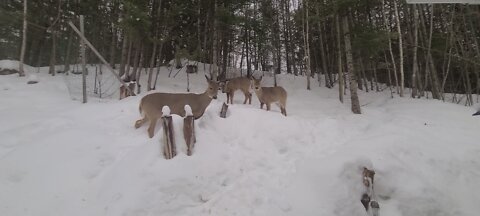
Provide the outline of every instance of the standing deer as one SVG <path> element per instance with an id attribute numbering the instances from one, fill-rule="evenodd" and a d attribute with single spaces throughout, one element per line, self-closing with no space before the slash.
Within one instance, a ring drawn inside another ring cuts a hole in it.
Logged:
<path id="1" fill-rule="evenodd" d="M 250 88 L 250 81 L 248 78 L 244 77 L 238 77 L 222 82 L 222 92 L 227 94 L 227 103 L 233 104 L 233 99 L 235 91 L 240 90 L 242 91 L 245 97 L 243 104 L 247 104 L 246 103 L 248 99 L 250 105 L 251 101 L 252 95 L 249 90 Z"/>
<path id="2" fill-rule="evenodd" d="M 172 114 L 176 114 L 181 116 L 185 115 L 184 105 L 189 105 L 191 108 L 195 119 L 199 118 L 204 114 L 206 107 L 210 104 L 211 100 L 217 98 L 218 87 L 218 83 L 209 79 L 206 75 L 208 87 L 203 94 L 183 93 L 155 93 L 149 94 L 143 97 L 140 102 L 139 107 L 140 112 L 143 116 L 143 118 L 135 122 L 135 128 L 138 128 L 143 125 L 146 121 L 150 121 L 148 132 L 149 138 L 153 137 L 157 120 L 162 117 L 162 108 L 165 106 L 169 106 Z"/>
<path id="3" fill-rule="evenodd" d="M 262 77 L 259 78 L 261 79 L 258 79 L 252 78 L 252 87 L 258 98 L 260 102 L 260 108 L 263 109 L 263 105 L 266 104 L 267 111 L 268 110 L 270 110 L 270 104 L 274 102 L 278 103 L 277 104 L 280 108 L 283 115 L 287 116 L 286 109 L 287 92 L 286 91 L 283 87 L 278 86 L 274 87 L 261 87 L 261 83 Z"/>

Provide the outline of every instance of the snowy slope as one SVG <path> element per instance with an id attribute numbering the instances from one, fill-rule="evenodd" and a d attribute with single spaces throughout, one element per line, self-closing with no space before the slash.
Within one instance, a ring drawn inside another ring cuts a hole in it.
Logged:
<path id="1" fill-rule="evenodd" d="M 344 104 L 338 103 L 336 90 L 314 87 L 310 92 L 304 89 L 305 78 L 283 75 L 278 82 L 288 90 L 287 117 L 282 116 L 275 104 L 271 112 L 260 110 L 258 101 L 254 95 L 253 105 L 242 105 L 243 95 L 237 91 L 234 105 L 230 106 L 227 119 L 218 117 L 221 103 L 227 99 L 223 94 L 208 107 L 206 114 L 196 122 L 197 141 L 194 156 L 188 157 L 181 132 L 176 134 L 179 155 L 168 161 L 163 158 L 160 148 L 161 126 L 157 125 L 155 138 L 148 139 L 145 125 L 136 131 L 132 126 L 139 117 L 138 103 L 142 95 L 118 101 L 114 99 L 102 100 L 91 98 L 86 105 L 70 99 L 64 76 L 49 77 L 43 67 L 35 85 L 26 85 L 27 78 L 19 78 L 15 75 L 0 76 L 0 215 L 10 216 L 97 215 L 294 215 L 366 215 L 359 200 L 362 191 L 360 174 L 362 165 L 376 169 L 375 189 L 378 196 L 382 215 L 397 216 L 477 215 L 480 210 L 480 118 L 472 117 L 473 108 L 431 100 L 399 98 L 390 99 L 388 93 L 360 93 L 363 115 L 351 114 L 348 101 Z M 163 68 L 157 90 L 183 93 L 186 88 L 186 76 L 181 72 L 175 79 L 166 77 L 169 71 Z M 206 85 L 202 72 L 191 76 L 192 92 L 202 92 Z M 180 117 L 174 116 L 177 131 L 181 131 Z M 267 85 L 272 80 L 266 76 Z"/>

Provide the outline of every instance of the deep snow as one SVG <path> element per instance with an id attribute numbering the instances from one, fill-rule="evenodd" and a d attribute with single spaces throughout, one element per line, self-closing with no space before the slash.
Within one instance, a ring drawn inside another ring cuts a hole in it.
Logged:
<path id="1" fill-rule="evenodd" d="M 174 116 L 178 154 L 172 161 L 163 159 L 160 144 L 162 136 L 159 122 L 153 139 L 149 139 L 146 131 L 147 125 L 135 130 L 133 124 L 139 117 L 138 102 L 145 93 L 119 101 L 115 95 L 112 99 L 89 98 L 89 103 L 83 104 L 78 100 L 72 100 L 67 87 L 72 79 L 59 75 L 52 77 L 46 74 L 46 69 L 29 68 L 26 77 L 20 78 L 16 75 L 0 76 L 0 215 L 10 216 L 95 215 L 129 216 L 150 215 L 336 215 L 343 216 L 366 215 L 359 200 L 362 190 L 360 173 L 364 165 L 376 170 L 375 190 L 379 199 L 381 215 L 395 216 L 400 215 L 410 216 L 477 215 L 480 210 L 480 118 L 470 116 L 475 112 L 474 108 L 427 99 L 390 98 L 388 93 L 360 93 L 363 115 L 355 115 L 350 112 L 349 101 L 342 105 L 337 98 L 337 90 L 313 86 L 311 91 L 305 90 L 305 78 L 286 75 L 279 76 L 279 82 L 288 92 L 287 109 L 288 117 L 282 116 L 278 107 L 273 104 L 271 112 L 260 110 L 258 100 L 254 97 L 252 105 L 243 105 L 243 94 L 237 92 L 226 119 L 218 117 L 221 105 L 227 99 L 223 93 L 209 106 L 204 116 L 196 122 L 197 141 L 193 157 L 186 156 L 186 147 L 183 138 L 180 117 Z M 167 78 L 168 70 L 164 68 L 160 76 L 158 91 L 181 92 L 186 91 L 186 75 L 182 72 L 175 78 Z M 207 85 L 200 66 L 200 72 L 190 76 L 192 92 L 201 93 Z M 26 85 L 29 74 L 35 74 L 39 84 Z M 273 81 L 270 77 L 264 77 L 267 86 Z"/>

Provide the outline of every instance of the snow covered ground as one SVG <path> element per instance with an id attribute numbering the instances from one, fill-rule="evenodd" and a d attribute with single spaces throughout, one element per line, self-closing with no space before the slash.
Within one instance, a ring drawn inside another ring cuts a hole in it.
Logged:
<path id="1" fill-rule="evenodd" d="M 273 112 L 261 111 L 255 95 L 252 105 L 242 105 L 243 95 L 238 92 L 225 120 L 218 116 L 222 102 L 227 100 L 223 93 L 209 106 L 204 116 L 196 122 L 197 141 L 193 157 L 186 156 L 186 147 L 181 134 L 181 117 L 174 116 L 178 154 L 172 161 L 163 159 L 160 146 L 161 128 L 159 123 L 154 138 L 149 140 L 145 126 L 135 130 L 133 124 L 139 118 L 138 105 L 140 98 L 147 93 L 121 100 L 89 98 L 87 105 L 70 98 L 64 75 L 48 76 L 44 67 L 38 75 L 31 67 L 23 79 L 16 75 L 0 76 L 0 216 L 103 215 L 115 216 L 172 215 L 327 215 L 350 216 L 366 214 L 359 200 L 362 192 L 361 169 L 364 165 L 376 170 L 375 191 L 379 199 L 381 215 L 396 216 L 417 216 L 478 215 L 480 199 L 480 117 L 472 117 L 474 108 L 432 100 L 401 98 L 390 99 L 388 92 L 360 94 L 363 115 L 355 115 L 350 112 L 349 100 L 343 105 L 337 100 L 337 89 L 313 87 L 311 91 L 305 90 L 305 78 L 285 75 L 279 77 L 279 82 L 288 92 L 287 117 L 282 116 L 278 107 L 273 105 Z M 184 92 L 186 88 L 186 76 L 182 72 L 175 78 L 167 78 L 168 70 L 162 69 L 157 90 L 172 92 Z M 202 71 L 190 77 L 192 92 L 203 92 L 206 85 Z M 29 74 L 35 74 L 39 84 L 27 85 Z M 271 78 L 265 77 L 265 86 L 272 82 Z"/>

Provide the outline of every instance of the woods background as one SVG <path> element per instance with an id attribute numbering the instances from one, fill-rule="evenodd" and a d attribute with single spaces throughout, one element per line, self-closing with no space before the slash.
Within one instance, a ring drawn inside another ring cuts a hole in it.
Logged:
<path id="1" fill-rule="evenodd" d="M 217 65 L 212 72 L 213 77 L 225 78 L 228 68 L 235 67 L 243 68 L 249 77 L 255 71 L 271 71 L 276 74 L 287 73 L 306 77 L 310 89 L 310 78 L 316 79 L 318 84 L 328 87 L 340 85 L 339 99 L 343 101 L 344 90 L 348 88 L 353 95 L 355 86 L 364 91 L 379 91 L 389 89 L 394 93 L 404 96 L 445 99 L 445 93 L 465 94 L 465 105 L 472 105 L 479 98 L 473 96 L 480 93 L 480 48 L 478 44 L 480 33 L 480 7 L 476 5 L 450 4 L 423 5 L 406 4 L 403 0 L 244 0 L 126 0 L 95 1 L 65 0 L 3 0 L 0 4 L 0 59 L 22 59 L 23 20 L 27 22 L 24 58 L 24 63 L 34 66 L 50 66 L 50 73 L 55 76 L 55 65 L 65 65 L 64 71 L 69 70 L 71 64 L 79 64 L 79 39 L 67 24 L 71 19 L 78 27 L 78 15 L 85 15 L 85 35 L 119 73 L 134 78 L 141 67 L 150 68 L 149 73 L 154 73 L 153 67 L 169 64 L 170 60 L 183 58 Z M 100 63 L 91 51 L 87 51 L 87 63 Z"/>

